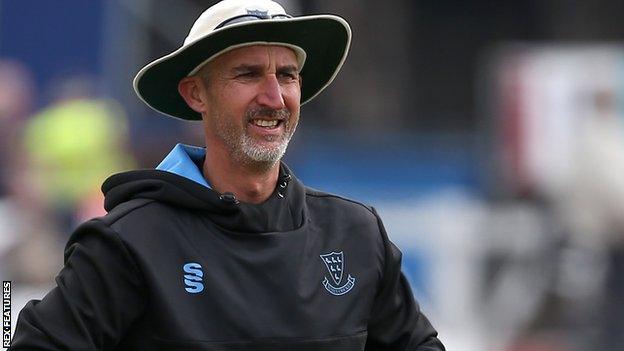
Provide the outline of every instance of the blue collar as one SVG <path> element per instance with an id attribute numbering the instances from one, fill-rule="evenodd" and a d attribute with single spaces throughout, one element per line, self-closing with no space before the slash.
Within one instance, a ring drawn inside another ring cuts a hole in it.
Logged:
<path id="1" fill-rule="evenodd" d="M 209 188 L 211 187 L 206 180 L 197 164 L 201 164 L 206 152 L 205 148 L 197 147 L 178 143 L 156 168 L 156 169 L 166 171 L 184 177 Z"/>

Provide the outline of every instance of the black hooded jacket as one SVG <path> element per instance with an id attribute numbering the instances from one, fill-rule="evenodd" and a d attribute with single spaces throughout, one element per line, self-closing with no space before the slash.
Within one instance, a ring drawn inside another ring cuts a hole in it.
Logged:
<path id="1" fill-rule="evenodd" d="M 391 350 L 444 350 L 435 331 L 420 310 L 400 269 L 401 253 L 389 240 L 375 209 L 353 201 L 307 188 L 282 164 L 277 188 L 269 199 L 258 205 L 240 203 L 230 194 L 221 194 L 179 175 L 159 170 L 133 171 L 112 176 L 104 184 L 106 216 L 86 222 L 73 233 L 66 247 L 65 266 L 56 279 L 57 286 L 40 301 L 30 301 L 20 314 L 11 350 Z"/>

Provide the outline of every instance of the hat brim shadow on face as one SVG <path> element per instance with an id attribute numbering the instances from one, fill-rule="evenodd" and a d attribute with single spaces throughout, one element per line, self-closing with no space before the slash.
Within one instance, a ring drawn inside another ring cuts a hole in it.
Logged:
<path id="1" fill-rule="evenodd" d="M 232 47 L 247 43 L 263 42 L 288 44 L 298 46 L 306 52 L 306 60 L 301 73 L 303 81 L 301 96 L 301 104 L 308 102 L 328 86 L 335 77 L 347 56 L 351 38 L 351 31 L 345 20 L 337 16 L 329 15 L 315 15 L 276 20 L 259 20 L 234 24 L 212 32 L 208 35 L 165 56 L 152 62 L 139 71 L 134 80 L 134 88 L 139 97 L 148 105 L 158 111 L 172 117 L 188 120 L 201 120 L 201 115 L 190 108 L 179 94 L 177 88 L 179 81 L 207 59 Z"/>

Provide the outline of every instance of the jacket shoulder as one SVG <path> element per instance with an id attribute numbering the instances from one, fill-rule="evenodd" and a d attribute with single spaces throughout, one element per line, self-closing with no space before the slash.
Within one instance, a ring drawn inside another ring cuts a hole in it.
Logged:
<path id="1" fill-rule="evenodd" d="M 149 199 L 135 199 L 122 203 L 116 206 L 104 216 L 97 219 L 103 222 L 107 225 L 110 226 L 135 211 L 146 206 L 147 205 L 155 202 L 155 200 Z"/>
<path id="2" fill-rule="evenodd" d="M 339 195 L 326 192 L 315 189 L 314 188 L 306 187 L 305 189 L 306 197 L 309 203 L 312 202 L 325 208 L 325 211 L 339 211 L 335 215 L 345 212 L 351 215 L 358 215 L 369 220 L 376 222 L 378 221 L 378 216 L 376 211 L 373 206 Z"/>

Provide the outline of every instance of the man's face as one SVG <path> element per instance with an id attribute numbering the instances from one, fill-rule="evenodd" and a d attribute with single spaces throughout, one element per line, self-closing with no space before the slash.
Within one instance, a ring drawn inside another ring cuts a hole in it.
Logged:
<path id="1" fill-rule="evenodd" d="M 209 152 L 225 152 L 236 161 L 243 163 L 261 163 L 272 165 L 281 159 L 296 128 L 299 118 L 301 82 L 297 58 L 293 51 L 287 47 L 258 45 L 235 49 L 218 57 L 206 65 L 199 73 L 204 87 L 203 92 L 208 109 L 204 115 L 204 125 Z"/>

